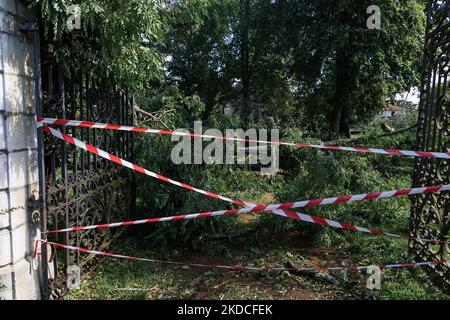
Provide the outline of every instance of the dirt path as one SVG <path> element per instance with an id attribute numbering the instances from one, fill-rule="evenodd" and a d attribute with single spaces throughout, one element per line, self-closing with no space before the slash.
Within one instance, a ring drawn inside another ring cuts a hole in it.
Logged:
<path id="1" fill-rule="evenodd" d="M 107 259 L 100 269 L 85 280 L 82 288 L 68 295 L 69 299 L 187 299 L 197 300 L 210 299 L 218 300 L 241 299 L 276 299 L 301 300 L 354 299 L 354 289 L 365 285 L 364 275 L 350 272 L 321 273 L 317 275 L 295 275 L 287 271 L 279 272 L 234 271 L 162 265 L 142 262 L 111 259 Z M 340 247 L 321 247 L 313 244 L 307 236 L 298 231 L 275 235 L 265 231 L 252 233 L 242 238 L 229 240 L 225 239 L 203 241 L 200 249 L 195 250 L 185 247 L 171 248 L 172 254 L 166 260 L 190 263 L 233 265 L 239 264 L 253 266 L 284 266 L 288 261 L 299 267 L 346 265 L 355 264 Z M 120 253 L 147 257 L 155 256 L 147 248 L 139 246 L 132 248 L 125 245 L 118 248 Z M 244 219 L 252 219 L 248 215 Z"/>

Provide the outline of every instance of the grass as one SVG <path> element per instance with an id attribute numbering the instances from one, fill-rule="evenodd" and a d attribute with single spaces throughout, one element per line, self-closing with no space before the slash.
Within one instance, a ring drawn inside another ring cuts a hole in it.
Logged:
<path id="1" fill-rule="evenodd" d="M 450 300 L 450 295 L 442 291 L 431 282 L 424 268 L 417 268 L 387 269 L 382 269 L 382 277 L 381 290 L 376 290 L 372 292 L 368 292 L 365 288 L 359 288 L 362 297 L 369 299 L 394 300 Z M 396 263 L 412 261 L 408 256 L 407 247 L 407 241 L 382 237 L 368 237 L 362 234 L 351 234 L 348 249 L 363 264 L 379 264 Z"/>
<path id="2" fill-rule="evenodd" d="M 96 273 L 88 276 L 80 288 L 71 292 L 66 299 L 331 299 L 369 299 L 450 300 L 450 296 L 433 285 L 424 269 L 382 269 L 381 290 L 370 290 L 366 288 L 368 274 L 362 271 L 323 273 L 331 283 L 308 277 L 293 275 L 287 272 L 270 273 L 225 271 L 194 268 L 186 268 L 142 262 L 112 259 L 108 258 Z M 163 232 L 160 238 L 155 238 L 154 234 L 133 232 L 134 236 L 115 249 L 119 253 L 143 257 L 192 263 L 219 263 L 227 265 L 281 266 L 289 260 L 299 266 L 369 265 L 397 263 L 411 261 L 408 256 L 408 244 L 405 240 L 345 231 L 341 232 L 264 214 L 254 214 L 235 217 L 213 218 L 223 223 L 222 228 L 210 233 L 227 235 L 240 233 L 245 229 L 259 227 L 258 231 L 243 237 L 231 239 L 188 241 L 189 247 L 179 241 L 161 244 L 166 238 Z M 291 188 L 287 201 L 316 188 L 315 194 L 330 193 L 334 195 L 343 191 L 338 187 L 344 183 L 339 176 L 330 181 L 325 169 L 314 159 L 303 158 L 299 166 L 309 170 L 298 171 L 298 176 L 306 175 L 293 187 L 291 176 L 268 183 L 263 179 L 253 177 L 254 173 L 248 172 L 242 181 L 235 176 L 228 177 L 228 173 L 223 176 L 211 178 L 212 188 L 220 193 L 233 190 L 231 197 L 259 203 L 275 203 L 283 200 L 283 190 Z M 408 234 L 410 209 L 409 199 L 401 198 L 304 209 L 307 213 L 358 225 L 399 234 Z M 343 156 L 338 163 L 345 163 L 345 177 L 353 177 L 346 183 L 351 186 L 353 180 L 362 185 L 364 190 L 389 190 L 411 185 L 409 173 L 389 169 L 412 164 L 410 159 L 371 156 L 371 161 L 353 162 Z M 193 222 L 183 225 L 166 225 L 174 228 L 166 231 L 176 239 L 186 237 L 195 227 L 202 232 L 210 232 L 208 228 L 201 228 Z M 207 207 L 210 203 L 208 198 L 187 202 L 196 208 L 185 207 L 186 212 L 193 212 L 203 205 Z M 326 155 L 321 155 L 321 160 L 329 160 Z M 149 245 L 150 237 L 156 242 Z M 378 145 L 377 141 L 367 145 Z M 387 147 L 393 143 L 386 141 Z M 236 184 L 230 186 L 230 181 Z"/>
<path id="3" fill-rule="evenodd" d="M 212 269 L 188 268 L 155 264 L 143 262 L 112 259 L 108 259 L 95 274 L 88 276 L 83 282 L 80 288 L 72 291 L 65 299 L 207 299 L 314 299 L 325 298 L 329 294 L 320 283 L 311 283 L 286 272 L 278 273 L 245 272 L 225 271 Z M 244 243 L 230 243 L 228 247 L 230 258 L 224 256 L 222 248 L 211 243 L 200 251 L 193 252 L 187 248 L 175 248 L 167 259 L 178 261 L 212 263 L 235 264 L 239 263 L 261 265 L 272 265 L 287 259 L 297 259 L 303 261 L 299 250 L 287 245 L 275 246 L 273 241 L 259 243 L 254 239 L 245 239 Z M 157 258 L 161 258 L 156 252 L 136 247 L 133 243 L 136 239 L 129 239 L 124 245 L 116 249 L 121 253 Z"/>
<path id="4" fill-rule="evenodd" d="M 450 299 L 449 295 L 444 294 L 431 284 L 423 270 L 383 270 L 381 290 L 372 291 L 366 288 L 367 274 L 363 272 L 337 272 L 326 275 L 332 280 L 332 284 L 308 277 L 296 276 L 286 272 L 268 273 L 245 271 L 225 271 L 214 269 L 191 268 L 135 261 L 131 261 L 107 258 L 97 272 L 85 278 L 80 288 L 70 292 L 66 299 L 107 300 L 188 299 L 312 299 L 411 299 L 415 300 L 436 299 Z M 351 245 L 343 245 L 321 246 L 297 230 L 291 230 L 283 235 L 271 235 L 267 230 L 261 232 L 258 237 L 251 236 L 239 241 L 225 241 L 208 243 L 200 250 L 195 251 L 189 248 L 181 246 L 172 248 L 168 257 L 161 257 L 158 251 L 153 251 L 139 244 L 139 238 L 130 238 L 115 250 L 120 253 L 143 257 L 186 262 L 215 263 L 234 265 L 238 263 L 261 266 L 277 265 L 281 266 L 287 261 L 293 261 L 296 266 L 388 263 L 398 261 L 400 255 L 404 259 L 406 242 L 381 237 L 358 235 L 347 233 L 343 236 L 353 240 Z M 226 247 L 227 254 L 223 254 Z"/>

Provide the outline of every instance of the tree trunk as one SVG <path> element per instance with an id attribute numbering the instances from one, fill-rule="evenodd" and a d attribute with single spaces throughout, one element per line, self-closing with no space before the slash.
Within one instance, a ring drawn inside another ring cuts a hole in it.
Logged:
<path id="1" fill-rule="evenodd" d="M 249 31 L 250 9 L 250 0 L 241 0 L 241 68 L 242 90 L 242 117 L 245 124 L 247 126 L 249 117 L 251 112 L 250 108 L 249 97 L 250 85 L 249 62 Z"/>
<path id="2" fill-rule="evenodd" d="M 341 117 L 340 115 L 339 133 L 340 135 L 346 137 L 344 138 L 350 139 L 351 138 L 349 121 L 349 117 L 347 103 L 344 103 L 343 107 L 342 108 Z"/>
<path id="3" fill-rule="evenodd" d="M 329 121 L 329 140 L 338 139 L 340 135 L 351 139 L 350 132 L 349 118 L 351 110 L 349 105 L 349 96 L 352 92 L 357 71 L 352 64 L 352 58 L 350 54 L 351 50 L 351 41 L 349 37 L 347 45 L 343 48 L 338 49 L 336 55 L 336 63 L 335 67 L 336 79 L 335 92 L 333 98 L 331 111 Z"/>

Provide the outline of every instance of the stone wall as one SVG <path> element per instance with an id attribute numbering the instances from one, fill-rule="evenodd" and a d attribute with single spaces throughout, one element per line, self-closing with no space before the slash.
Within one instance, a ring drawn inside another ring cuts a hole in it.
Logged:
<path id="1" fill-rule="evenodd" d="M 18 26 L 22 23 L 35 21 L 34 13 L 26 7 L 24 0 L 0 0 L 0 299 L 40 299 L 38 273 L 31 267 L 31 257 L 33 253 L 33 240 L 39 232 L 31 222 L 31 213 L 28 208 L 28 201 L 34 193 L 38 192 L 37 140 L 36 134 L 33 63 L 33 46 L 31 36 L 20 31 Z"/>

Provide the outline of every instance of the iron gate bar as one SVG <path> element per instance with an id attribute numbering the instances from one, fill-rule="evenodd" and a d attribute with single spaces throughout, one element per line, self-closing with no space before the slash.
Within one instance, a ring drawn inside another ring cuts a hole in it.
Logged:
<path id="1" fill-rule="evenodd" d="M 450 0 L 429 0 L 426 11 L 427 19 L 423 63 L 423 67 L 417 136 L 417 147 L 423 150 L 448 152 L 450 145 L 450 99 L 449 92 L 450 44 Z M 450 195 L 435 196 L 431 195 L 425 195 L 412 200 L 410 227 L 412 237 L 428 237 L 445 241 L 449 239 L 450 225 Z M 442 159 L 429 159 L 421 158 L 415 160 L 415 169 L 413 175 L 413 186 L 419 186 L 434 183 L 446 184 L 450 182 L 450 161 Z M 417 241 L 410 241 L 410 251 L 419 259 L 428 258 L 446 259 L 450 253 L 449 245 L 430 245 L 421 243 Z M 450 290 L 450 270 L 448 266 L 443 265 L 434 267 L 430 273 L 437 284 Z"/>
<path id="2" fill-rule="evenodd" d="M 120 169 L 114 168 L 101 158 L 80 151 L 65 143 L 60 143 L 53 139 L 45 139 L 45 161 L 48 165 L 43 164 L 45 181 L 47 218 L 46 222 L 54 227 L 63 226 L 68 227 L 91 222 L 106 222 L 119 218 L 124 218 L 123 213 L 134 207 L 134 185 L 124 185 L 134 182 Z M 87 121 L 98 120 L 120 121 L 132 124 L 133 105 L 128 92 L 92 79 L 88 74 L 88 64 L 84 64 L 82 70 L 65 70 L 51 58 L 44 57 L 42 75 L 44 83 L 42 90 L 44 98 L 43 113 L 50 115 L 76 118 Z M 50 296 L 57 299 L 65 295 L 67 291 L 65 270 L 69 266 L 75 264 L 81 268 L 83 274 L 96 266 L 98 259 L 93 256 L 84 256 L 77 252 L 55 253 L 53 256 L 55 277 L 50 280 Z M 99 130 L 87 130 L 83 128 L 65 128 L 66 132 L 107 148 L 114 148 L 125 158 L 131 159 L 132 145 L 132 133 L 105 133 Z M 62 236 L 53 237 L 53 239 L 68 245 L 107 248 L 122 232 L 103 232 L 72 233 Z M 113 109 L 108 109 L 116 101 L 119 107 Z"/>
<path id="3" fill-rule="evenodd" d="M 37 131 L 38 157 L 39 196 L 40 208 L 41 240 L 47 241 L 47 222 L 46 199 L 44 151 L 43 129 L 39 128 Z M 34 30 L 32 30 L 33 56 L 34 79 L 35 89 L 34 91 L 36 116 L 43 116 L 42 107 L 41 74 L 41 69 L 40 34 L 38 24 L 36 21 Z M 41 284 L 41 297 L 43 300 L 47 300 L 49 295 L 48 278 L 48 267 L 47 263 L 48 259 L 47 245 L 41 245 L 41 277 L 42 275 Z"/>

